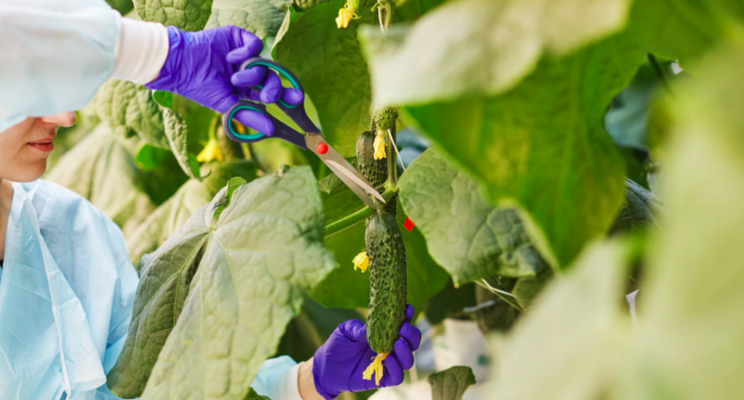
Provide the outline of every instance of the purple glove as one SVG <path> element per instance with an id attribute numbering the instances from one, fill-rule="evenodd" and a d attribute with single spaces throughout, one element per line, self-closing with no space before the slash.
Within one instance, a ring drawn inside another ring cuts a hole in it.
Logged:
<path id="1" fill-rule="evenodd" d="M 326 342 L 316 352 L 313 358 L 313 374 L 316 391 L 327 400 L 331 400 L 343 392 L 357 392 L 378 388 L 375 384 L 375 379 L 364 380 L 362 376 L 364 371 L 372 361 L 377 354 L 369 347 L 366 336 L 366 325 L 358 320 L 350 320 L 339 325 Z M 383 360 L 383 375 L 379 387 L 396 386 L 403 382 L 404 376 L 404 370 L 410 369 L 414 363 L 413 352 L 418 349 L 421 339 L 421 331 L 410 323 L 415 311 L 411 305 L 407 305 L 405 321 L 400 330 L 400 336 L 395 343 L 393 351 Z"/>
<path id="2" fill-rule="evenodd" d="M 271 104 L 282 98 L 287 104 L 300 104 L 303 99 L 303 93 L 294 89 L 282 87 L 280 77 L 262 65 L 239 72 L 240 64 L 250 58 L 258 56 L 263 48 L 263 42 L 250 32 L 233 26 L 226 26 L 197 32 L 185 32 L 173 27 L 168 27 L 169 43 L 169 53 L 157 79 L 146 85 L 147 89 L 170 91 L 223 114 L 239 99 L 247 99 Z M 235 114 L 235 119 L 243 125 L 270 136 L 274 134 L 274 126 L 270 119 L 261 113 L 248 110 L 242 110 Z M 259 91 L 249 88 L 263 84 L 263 89 Z"/>

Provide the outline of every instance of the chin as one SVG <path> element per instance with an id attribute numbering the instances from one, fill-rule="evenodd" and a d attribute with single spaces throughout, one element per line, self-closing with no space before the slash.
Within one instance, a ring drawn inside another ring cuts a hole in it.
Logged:
<path id="1" fill-rule="evenodd" d="M 44 160 L 31 164 L 25 166 L 19 169 L 18 173 L 8 176 L 4 177 L 10 181 L 22 183 L 35 181 L 42 177 L 46 171 L 47 163 L 46 158 Z"/>

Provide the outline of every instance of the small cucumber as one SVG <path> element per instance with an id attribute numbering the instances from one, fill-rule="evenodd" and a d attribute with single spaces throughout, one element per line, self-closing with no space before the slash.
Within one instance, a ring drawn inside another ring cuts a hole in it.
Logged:
<path id="1" fill-rule="evenodd" d="M 387 163 L 386 159 L 374 160 L 374 148 L 373 144 L 375 139 L 375 133 L 371 131 L 362 133 L 357 142 L 356 149 L 357 159 L 359 170 L 364 177 L 368 181 L 379 190 L 385 182 L 387 178 Z"/>
<path id="2" fill-rule="evenodd" d="M 407 278 L 405 249 L 401 233 L 394 216 L 385 212 L 371 216 L 367 223 L 365 237 L 367 254 L 369 258 L 370 284 L 370 295 L 369 314 L 367 320 L 367 336 L 370 347 L 377 353 L 388 353 L 393 350 L 393 346 L 405 318 L 405 314 L 407 298 Z"/>

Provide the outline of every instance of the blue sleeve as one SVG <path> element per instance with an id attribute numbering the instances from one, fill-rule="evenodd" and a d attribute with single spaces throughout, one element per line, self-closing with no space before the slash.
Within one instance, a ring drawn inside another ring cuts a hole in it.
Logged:
<path id="1" fill-rule="evenodd" d="M 37 117 L 80 109 L 89 103 L 98 89 L 113 72 L 115 57 L 115 48 L 121 24 L 121 16 L 102 0 L 5 0 L 0 3 L 0 133 L 30 116 Z"/>
<path id="2" fill-rule="evenodd" d="M 251 386 L 259 395 L 266 396 L 274 400 L 289 400 L 302 399 L 299 395 L 297 384 L 297 372 L 292 370 L 298 365 L 290 356 L 281 356 L 276 358 L 270 359 L 264 362 L 259 370 L 257 375 Z"/>

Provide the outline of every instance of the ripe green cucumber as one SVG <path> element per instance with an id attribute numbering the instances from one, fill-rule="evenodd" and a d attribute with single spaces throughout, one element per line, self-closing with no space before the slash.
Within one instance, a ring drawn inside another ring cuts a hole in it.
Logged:
<path id="1" fill-rule="evenodd" d="M 370 284 L 370 295 L 369 314 L 367 320 L 367 338 L 370 346 L 376 353 L 388 353 L 393 350 L 394 341 L 398 338 L 400 329 L 404 321 L 407 299 L 407 278 L 405 249 L 401 233 L 394 216 L 389 213 L 384 212 L 371 216 L 367 223 L 365 237 L 367 254 L 369 258 Z"/>
<path id="2" fill-rule="evenodd" d="M 374 187 L 379 189 L 385 182 L 387 178 L 387 163 L 386 159 L 374 160 L 374 148 L 373 144 L 375 139 L 375 133 L 371 131 L 365 131 L 358 139 L 356 147 L 356 153 L 359 170 L 364 177 Z"/>

